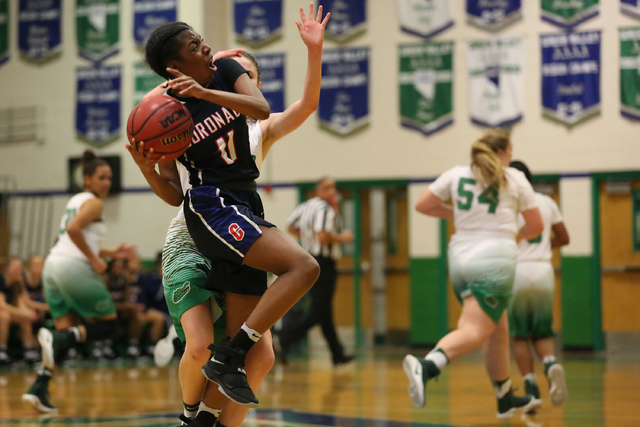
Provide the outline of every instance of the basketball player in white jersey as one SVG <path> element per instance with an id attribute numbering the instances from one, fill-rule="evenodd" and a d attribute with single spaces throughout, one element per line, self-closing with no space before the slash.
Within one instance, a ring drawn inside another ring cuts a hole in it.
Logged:
<path id="1" fill-rule="evenodd" d="M 554 273 L 552 262 L 552 248 L 563 246 L 569 244 L 569 236 L 559 209 L 554 200 L 549 196 L 536 192 L 535 197 L 541 213 L 544 226 L 542 233 L 536 239 L 519 241 L 518 258 L 512 299 L 509 308 L 509 325 L 514 357 L 525 382 L 525 391 L 539 399 L 540 394 L 535 377 L 532 351 L 530 345 L 532 345 L 537 355 L 544 364 L 544 373 L 548 380 L 550 402 L 555 406 L 562 405 L 568 394 L 563 366 L 558 363 L 555 356 L 553 322 Z M 513 161 L 510 166 L 523 172 L 530 183 L 532 179 L 530 171 L 523 162 Z"/>
<path id="2" fill-rule="evenodd" d="M 101 249 L 101 242 L 106 232 L 103 216 L 103 199 L 108 195 L 112 180 L 112 170 L 105 160 L 99 158 L 90 150 L 85 150 L 82 159 L 82 167 L 84 182 L 84 191 L 73 196 L 68 202 L 61 223 L 58 239 L 45 261 L 43 279 L 45 298 L 53 318 L 56 330 L 52 332 L 42 327 L 38 333 L 38 340 L 42 348 L 42 364 L 38 369 L 38 375 L 34 383 L 22 397 L 23 401 L 30 403 L 40 412 L 56 412 L 57 408 L 50 403 L 48 385 L 56 364 L 56 358 L 64 351 L 82 342 L 109 339 L 117 329 L 116 310 L 110 295 L 100 275 L 105 272 L 107 265 L 103 258 L 129 258 L 135 255 L 136 246 L 123 243 L 114 249 Z"/>
<path id="3" fill-rule="evenodd" d="M 261 294 L 266 288 L 266 283 L 256 283 L 249 295 L 230 291 L 224 292 L 224 300 L 220 300 L 218 292 L 206 289 L 203 282 L 211 268 L 209 261 L 198 252 L 188 231 L 182 209 L 171 223 L 163 252 L 163 281 L 166 299 L 179 336 L 184 341 L 185 332 L 188 338 L 181 364 L 180 382 L 182 387 L 184 412 L 181 418 L 186 425 L 204 425 L 207 412 L 219 417 L 216 424 L 231 427 L 241 425 L 248 412 L 247 407 L 228 401 L 218 393 L 215 387 L 207 387 L 201 403 L 203 385 L 199 384 L 203 379 L 200 369 L 203 362 L 194 363 L 193 360 L 208 359 L 209 353 L 206 346 L 214 340 L 219 341 L 224 335 L 219 333 L 219 320 L 214 326 L 215 331 L 203 328 L 204 324 L 213 324 L 219 311 L 216 307 L 212 314 L 211 307 L 226 306 L 227 335 L 232 336 L 244 322 L 258 302 Z M 257 168 L 261 169 L 263 160 L 275 142 L 296 129 L 317 109 L 320 91 L 323 35 L 329 14 L 322 21 L 322 9 L 320 6 L 315 19 L 306 20 L 301 12 L 303 26 L 299 26 L 300 35 L 308 50 L 308 65 L 302 97 L 281 113 L 272 113 L 268 119 L 263 120 L 247 119 L 251 149 Z M 256 391 L 273 365 L 274 357 L 270 332 L 266 332 L 248 354 L 245 368 L 251 387 Z M 261 85 L 260 70 L 254 57 L 247 53 L 236 57 L 242 50 L 230 50 L 216 55 L 232 57 L 244 67 L 259 89 Z M 188 171 L 177 162 L 183 192 L 190 188 Z M 150 163 L 141 156 L 141 147 L 138 153 L 131 152 L 141 169 L 148 168 Z M 161 94 L 164 90 L 161 85 L 145 96 Z M 186 279 L 190 280 L 190 290 L 185 293 L 184 284 Z M 166 354 L 161 359 L 167 360 Z"/>
<path id="4" fill-rule="evenodd" d="M 496 391 L 499 418 L 512 417 L 516 408 L 527 411 L 540 406 L 540 401 L 531 396 L 519 397 L 513 395 L 510 378 L 509 337 L 507 313 L 515 272 L 518 240 L 535 238 L 542 230 L 542 221 L 532 187 L 521 172 L 508 167 L 513 152 L 509 132 L 491 128 L 474 142 L 471 149 L 471 165 L 457 166 L 445 172 L 421 194 L 416 204 L 416 210 L 427 215 L 454 220 L 456 232 L 451 239 L 448 250 L 450 280 L 457 296 L 463 306 L 457 329 L 444 336 L 427 356 L 419 359 L 411 355 L 405 357 L 403 366 L 410 383 L 409 394 L 415 407 L 425 406 L 425 387 L 428 380 L 437 377 L 447 364 L 482 347 L 485 366 Z M 518 212 L 522 214 L 525 224 L 519 228 L 517 221 Z M 450 199 L 452 204 L 444 204 Z"/>

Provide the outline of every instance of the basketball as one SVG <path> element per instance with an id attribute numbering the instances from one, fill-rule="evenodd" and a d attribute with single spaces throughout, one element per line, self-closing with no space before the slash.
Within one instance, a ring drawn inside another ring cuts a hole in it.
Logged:
<path id="1" fill-rule="evenodd" d="M 144 142 L 145 156 L 150 148 L 154 149 L 153 159 L 157 160 L 164 156 L 164 161 L 171 161 L 183 154 L 190 145 L 194 128 L 192 118 L 186 107 L 179 101 L 168 96 L 159 95 L 149 97 L 140 102 L 130 113 L 127 124 L 127 136 L 130 142 L 134 137 L 137 142 Z"/>

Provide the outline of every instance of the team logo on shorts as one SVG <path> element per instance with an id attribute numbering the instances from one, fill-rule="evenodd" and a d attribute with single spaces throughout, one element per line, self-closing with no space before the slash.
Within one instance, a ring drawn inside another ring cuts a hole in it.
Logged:
<path id="1" fill-rule="evenodd" d="M 191 282 L 187 281 L 179 288 L 174 291 L 172 295 L 172 302 L 175 304 L 179 303 L 189 292 L 190 290 L 190 283 Z"/>
<path id="2" fill-rule="evenodd" d="M 485 303 L 491 308 L 495 308 L 498 306 L 499 302 L 499 300 L 494 296 L 485 296 Z"/>
<path id="3" fill-rule="evenodd" d="M 244 232 L 237 223 L 234 223 L 230 225 L 228 230 L 231 235 L 233 236 L 236 241 L 241 241 L 244 237 Z"/>

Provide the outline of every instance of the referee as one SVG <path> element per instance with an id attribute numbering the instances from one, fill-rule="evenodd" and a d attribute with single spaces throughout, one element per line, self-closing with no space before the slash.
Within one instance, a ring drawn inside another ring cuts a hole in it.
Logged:
<path id="1" fill-rule="evenodd" d="M 308 294 L 310 301 L 310 309 L 297 321 L 284 327 L 278 334 L 282 361 L 286 364 L 286 354 L 291 345 L 305 337 L 309 329 L 318 323 L 321 327 L 323 334 L 331 351 L 334 367 L 352 361 L 354 356 L 345 354 L 336 332 L 333 319 L 332 301 L 336 285 L 337 275 L 336 263 L 341 255 L 340 244 L 353 241 L 353 234 L 348 230 L 341 230 L 341 220 L 338 210 L 338 201 L 335 180 L 325 177 L 316 182 L 315 197 L 299 205 L 288 220 L 288 231 L 301 241 L 302 246 L 317 260 L 321 269 L 320 276 Z"/>

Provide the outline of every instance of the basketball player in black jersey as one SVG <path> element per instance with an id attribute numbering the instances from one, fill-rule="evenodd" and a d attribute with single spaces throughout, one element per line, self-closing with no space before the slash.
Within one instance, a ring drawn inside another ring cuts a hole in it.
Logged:
<path id="1" fill-rule="evenodd" d="M 200 252 L 212 260 L 214 280 L 237 287 L 239 293 L 252 291 L 256 284 L 266 283 L 266 270 L 279 277 L 264 293 L 258 304 L 238 333 L 225 346 L 213 346 L 214 356 L 202 369 L 205 376 L 218 384 L 221 391 L 235 402 L 249 406 L 256 406 L 258 402 L 247 382 L 243 367 L 246 354 L 265 332 L 311 287 L 320 272 L 317 263 L 291 239 L 263 219 L 262 204 L 256 190 L 255 180 L 259 173 L 251 157 L 245 115 L 264 120 L 269 114 L 268 104 L 244 69 L 233 60 L 221 59 L 212 64 L 212 50 L 193 29 L 184 23 L 171 23 L 157 29 L 150 37 L 146 47 L 147 61 L 155 72 L 169 80 L 170 94 L 184 102 L 194 118 L 194 143 L 179 160 L 189 171 L 192 188 L 184 199 L 185 216 L 189 230 Z M 179 177 L 174 162 L 159 163 L 159 173 L 143 171 L 153 190 L 168 203 L 177 206 L 182 202 Z"/>

